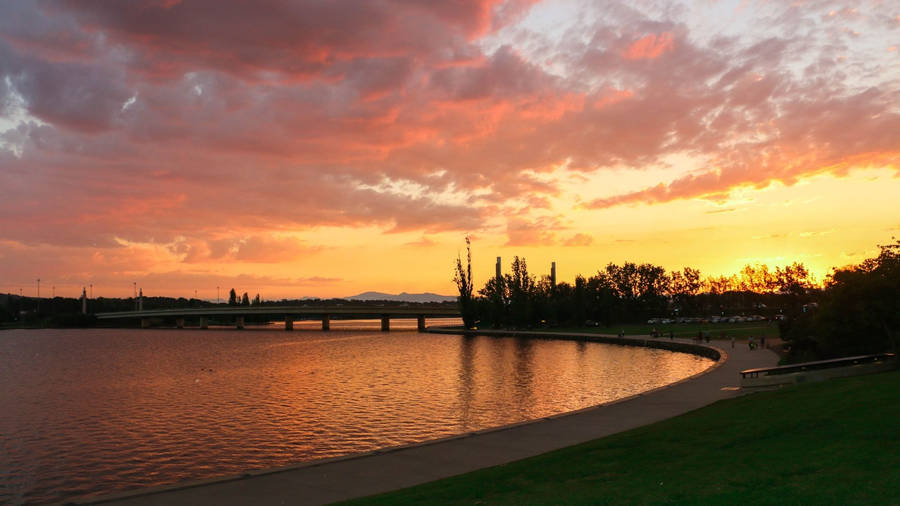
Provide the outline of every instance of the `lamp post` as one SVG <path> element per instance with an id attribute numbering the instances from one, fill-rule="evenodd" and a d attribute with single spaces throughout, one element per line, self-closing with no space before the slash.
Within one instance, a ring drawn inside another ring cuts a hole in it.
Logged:
<path id="1" fill-rule="evenodd" d="M 220 291 L 219 293 L 220 288 L 221 287 L 217 286 L 217 302 L 215 303 L 219 304 L 220 300 Z"/>
<path id="2" fill-rule="evenodd" d="M 39 315 L 40 313 L 40 278 L 37 278 L 37 311 Z"/>

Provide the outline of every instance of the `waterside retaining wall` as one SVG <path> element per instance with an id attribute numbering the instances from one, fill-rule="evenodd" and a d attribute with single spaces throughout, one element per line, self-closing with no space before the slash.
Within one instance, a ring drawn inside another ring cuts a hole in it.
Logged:
<path id="1" fill-rule="evenodd" d="M 630 346 L 638 346 L 692 354 L 718 361 L 723 357 L 723 351 L 708 345 L 681 342 L 660 338 L 621 337 L 588 333 L 568 332 L 564 333 L 535 331 L 503 330 L 466 330 L 461 328 L 439 327 L 430 327 L 425 331 L 431 333 L 476 336 L 510 337 L 534 339 L 569 340 L 603 343 Z"/>

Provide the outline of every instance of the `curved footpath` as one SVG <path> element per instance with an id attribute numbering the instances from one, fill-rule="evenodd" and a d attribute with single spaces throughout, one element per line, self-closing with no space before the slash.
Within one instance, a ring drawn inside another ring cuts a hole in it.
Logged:
<path id="1" fill-rule="evenodd" d="M 241 476 L 136 491 L 67 504 L 166 505 L 194 505 L 198 504 L 239 505 L 324 504 L 403 488 L 483 468 L 502 464 L 595 439 L 669 418 L 739 394 L 739 371 L 750 368 L 775 366 L 779 358 L 769 350 L 749 351 L 746 343 L 737 343 L 733 350 L 729 342 L 720 342 L 710 346 L 722 352 L 718 363 L 704 372 L 676 383 L 614 402 L 578 411 L 496 429 L 490 429 L 421 444 L 378 451 L 362 455 L 317 461 L 286 468 L 249 473 Z M 549 332 L 516 332 L 521 337 L 551 338 L 560 337 L 589 340 L 620 341 L 617 337 L 572 333 L 556 335 Z M 673 343 L 668 339 L 625 338 L 646 345 Z M 692 340 L 676 339 L 675 343 L 694 345 Z M 478 334 L 492 334 L 489 330 Z"/>

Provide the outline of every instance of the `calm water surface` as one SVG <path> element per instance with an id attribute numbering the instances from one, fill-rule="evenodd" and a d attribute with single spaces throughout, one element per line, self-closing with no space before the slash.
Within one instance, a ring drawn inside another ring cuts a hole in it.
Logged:
<path id="1" fill-rule="evenodd" d="M 712 361 L 687 354 L 593 343 L 419 334 L 415 331 L 334 330 L 326 333 L 309 328 L 289 333 L 272 329 L 244 330 L 129 330 L 113 329 L 0 331 L 0 503 L 49 502 L 224 475 L 422 441 L 551 415 L 621 398 L 687 377 L 708 367 Z"/>

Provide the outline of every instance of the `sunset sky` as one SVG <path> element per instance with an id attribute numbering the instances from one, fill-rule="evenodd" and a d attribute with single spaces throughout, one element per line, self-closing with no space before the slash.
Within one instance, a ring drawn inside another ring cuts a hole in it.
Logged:
<path id="1" fill-rule="evenodd" d="M 134 282 L 150 295 L 216 297 L 216 286 L 272 298 L 351 295 L 365 290 L 454 293 L 451 270 L 467 234 L 472 237 L 476 286 L 482 286 L 500 255 L 506 270 L 513 255 L 524 256 L 535 274 L 545 274 L 555 259 L 561 281 L 591 274 L 609 262 L 652 262 L 673 270 L 692 265 L 706 275 L 733 274 L 746 264 L 804 262 L 821 280 L 832 267 L 860 261 L 900 234 L 900 2 L 666 1 L 385 0 L 309 1 L 269 0 L 42 0 L 0 2 L 0 291 L 33 295 L 40 277 L 42 295 L 76 296 L 90 282 L 95 296 L 129 296 Z"/>

